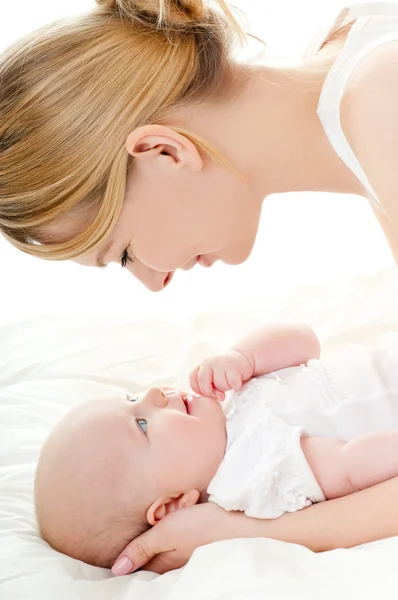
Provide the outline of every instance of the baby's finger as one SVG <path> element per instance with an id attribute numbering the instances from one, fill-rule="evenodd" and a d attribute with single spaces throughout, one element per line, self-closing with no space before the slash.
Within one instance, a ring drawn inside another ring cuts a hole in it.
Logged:
<path id="1" fill-rule="evenodd" d="M 236 391 L 240 390 L 242 386 L 242 377 L 240 372 L 236 369 L 230 369 L 230 370 L 226 372 L 226 378 L 230 386 L 230 389 L 232 389 Z"/>
<path id="2" fill-rule="evenodd" d="M 213 384 L 216 389 L 222 391 L 222 392 L 227 391 L 231 389 L 226 377 L 226 373 L 224 369 L 215 367 L 213 370 Z"/>
<path id="3" fill-rule="evenodd" d="M 204 396 L 211 397 L 215 398 L 215 394 L 213 388 L 213 368 L 209 365 L 205 364 L 200 366 L 198 374 L 199 393 Z"/>
<path id="4" fill-rule="evenodd" d="M 217 401 L 222 402 L 225 400 L 225 393 L 221 391 L 215 389 L 214 391 L 216 396 Z"/>
<path id="5" fill-rule="evenodd" d="M 198 377 L 200 366 L 197 366 L 191 373 L 189 377 L 189 384 L 193 392 L 197 394 L 200 394 L 200 390 L 199 386 Z"/>

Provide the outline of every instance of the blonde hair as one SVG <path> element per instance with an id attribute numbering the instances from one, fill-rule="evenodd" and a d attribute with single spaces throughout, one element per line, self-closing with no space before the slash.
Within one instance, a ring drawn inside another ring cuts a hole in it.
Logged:
<path id="1" fill-rule="evenodd" d="M 130 132 L 141 125 L 158 122 L 170 108 L 180 103 L 220 95 L 228 84 L 231 64 L 230 52 L 234 33 L 244 36 L 225 0 L 216 0 L 214 9 L 204 0 L 96 0 L 97 7 L 85 15 L 52 23 L 12 45 L 0 59 L 0 230 L 13 245 L 27 253 L 53 260 L 73 259 L 91 252 L 101 244 L 118 220 L 124 199 L 127 172 L 133 160 L 125 148 L 125 140 Z M 45 227 L 66 215 L 86 219 L 87 225 L 72 239 L 53 244 L 45 234 Z M 190 132 L 177 130 L 192 139 L 199 149 L 213 159 L 223 161 L 222 155 L 204 140 Z"/>

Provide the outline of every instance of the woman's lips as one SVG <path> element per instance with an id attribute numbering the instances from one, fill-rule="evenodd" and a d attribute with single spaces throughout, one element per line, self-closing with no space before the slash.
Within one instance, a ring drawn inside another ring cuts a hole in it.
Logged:
<path id="1" fill-rule="evenodd" d="M 174 273 L 175 272 L 169 272 L 166 276 L 163 283 L 163 288 L 167 287 L 171 281 L 173 277 Z"/>
<path id="2" fill-rule="evenodd" d="M 188 264 L 183 267 L 179 267 L 183 270 L 186 271 L 193 269 L 196 265 L 196 264 L 200 264 L 202 267 L 209 268 L 212 266 L 217 259 L 213 259 L 205 256 L 199 255 L 192 262 Z M 166 276 L 163 283 L 164 288 L 168 286 L 172 279 L 174 275 L 174 271 L 170 271 Z"/>
<path id="3" fill-rule="evenodd" d="M 180 268 L 185 271 L 188 271 L 192 269 L 198 264 L 199 264 L 204 267 L 207 268 L 211 267 L 217 259 L 212 257 L 209 256 L 211 255 L 199 255 L 194 258 L 188 263 L 181 267 Z"/>
<path id="4" fill-rule="evenodd" d="M 212 266 L 215 261 L 205 256 L 199 256 L 197 262 L 202 266 L 206 268 L 208 268 Z"/>

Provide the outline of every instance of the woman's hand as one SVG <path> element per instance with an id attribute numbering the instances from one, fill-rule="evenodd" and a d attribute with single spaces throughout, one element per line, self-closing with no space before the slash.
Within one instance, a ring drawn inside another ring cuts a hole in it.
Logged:
<path id="1" fill-rule="evenodd" d="M 168 515 L 152 528 L 131 542 L 120 555 L 120 569 L 114 566 L 113 571 L 116 575 L 126 574 L 145 565 L 146 569 L 161 573 L 184 566 L 196 548 L 217 541 L 245 537 L 265 537 L 300 544 L 314 551 L 324 551 L 341 547 L 347 548 L 368 542 L 398 535 L 398 476 L 376 486 L 337 499 L 319 503 L 294 513 L 287 513 L 277 519 L 268 520 L 250 518 L 243 513 L 227 511 L 210 502 L 179 510 Z"/>
<path id="2" fill-rule="evenodd" d="M 143 567 L 147 570 L 162 573 L 185 566 L 196 548 L 219 540 L 232 539 L 240 536 L 237 527 L 240 513 L 229 513 L 212 502 L 208 502 L 179 510 L 169 514 L 153 527 L 135 539 L 125 548 L 112 569 L 113 575 L 123 575 Z"/>
<path id="3" fill-rule="evenodd" d="M 243 354 L 234 350 L 230 350 L 224 353 L 210 357 L 197 366 L 191 373 L 189 380 L 191 388 L 195 393 L 222 401 L 225 397 L 225 392 L 232 390 L 239 391 L 243 384 L 253 376 L 253 366 Z"/>

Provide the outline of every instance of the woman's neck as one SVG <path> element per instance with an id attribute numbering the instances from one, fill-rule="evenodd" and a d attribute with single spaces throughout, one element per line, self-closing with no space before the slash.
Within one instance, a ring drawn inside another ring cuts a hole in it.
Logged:
<path id="1" fill-rule="evenodd" d="M 285 67 L 265 67 L 257 72 L 251 92 L 247 97 L 247 114 L 249 119 L 242 114 L 242 124 L 248 136 L 246 144 L 252 149 L 251 160 L 257 174 L 257 179 L 265 194 L 306 191 L 319 191 L 341 193 L 362 193 L 362 184 L 337 154 L 329 141 L 317 112 L 322 86 L 331 65 L 327 65 L 316 56 L 316 60 L 300 65 Z"/>
<path id="2" fill-rule="evenodd" d="M 299 63 L 287 66 L 264 66 L 255 68 L 236 64 L 236 88 L 240 91 L 223 102 L 213 102 L 189 109 L 185 114 L 179 111 L 179 124 L 183 118 L 189 128 L 214 144 L 252 181 L 257 193 L 263 197 L 276 193 L 299 191 L 318 191 L 344 193 L 365 194 L 361 183 L 335 152 L 328 139 L 317 114 L 317 107 L 324 80 L 338 54 L 329 50 L 310 57 Z"/>

